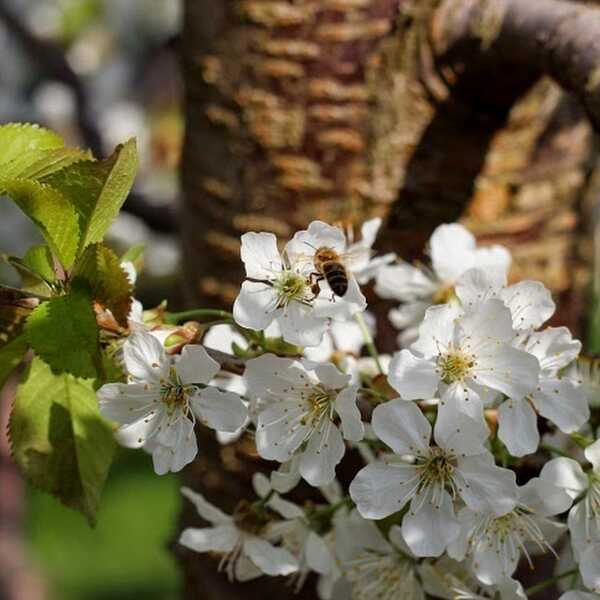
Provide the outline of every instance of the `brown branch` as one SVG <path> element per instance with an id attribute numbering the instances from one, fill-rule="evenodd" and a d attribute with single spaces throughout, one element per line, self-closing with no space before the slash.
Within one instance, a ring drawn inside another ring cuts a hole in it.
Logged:
<path id="1" fill-rule="evenodd" d="M 538 76 L 548 75 L 579 99 L 595 129 L 600 131 L 600 8 L 562 0 L 444 0 L 436 12 L 432 25 L 438 57 L 458 65 L 473 60 L 482 60 L 491 65 L 512 65 L 505 77 L 514 77 L 515 69 Z M 479 80 L 480 87 L 494 86 L 493 78 Z"/>
<path id="2" fill-rule="evenodd" d="M 205 349 L 211 358 L 218 362 L 223 370 L 233 374 L 242 375 L 245 369 L 245 361 L 242 359 L 226 353 L 210 348 L 205 346 Z"/>

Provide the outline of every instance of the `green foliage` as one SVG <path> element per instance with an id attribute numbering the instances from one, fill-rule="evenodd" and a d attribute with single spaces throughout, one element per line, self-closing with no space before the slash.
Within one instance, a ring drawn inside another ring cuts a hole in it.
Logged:
<path id="1" fill-rule="evenodd" d="M 100 362 L 98 329 L 93 309 L 91 292 L 86 285 L 75 283 L 67 295 L 55 297 L 39 305 L 28 318 L 25 330 L 30 343 L 35 352 L 57 373 L 65 371 L 79 377 L 97 378 L 97 369 Z"/>
<path id="2" fill-rule="evenodd" d="M 29 347 L 28 341 L 25 335 L 21 334 L 4 345 L 0 347 L 0 388 L 2 388 L 9 376 L 22 360 Z"/>
<path id="3" fill-rule="evenodd" d="M 141 271 L 143 267 L 144 262 L 144 258 L 145 244 L 138 244 L 128 249 L 121 257 L 121 262 L 128 262 L 132 263 L 137 272 Z"/>
<path id="4" fill-rule="evenodd" d="M 91 289 L 93 299 L 106 308 L 110 309 L 117 322 L 123 326 L 127 327 L 127 320 L 131 307 L 132 286 L 125 272 L 121 266 L 121 261 L 111 249 L 101 244 L 93 244 L 86 249 L 77 267 L 76 275 L 88 282 Z"/>
<path id="5" fill-rule="evenodd" d="M 92 524 L 95 520 L 100 494 L 112 458 L 114 443 L 111 428 L 99 415 L 94 387 L 108 381 L 121 381 L 124 377 L 115 355 L 119 339 L 100 334 L 94 303 L 110 310 L 117 321 L 126 328 L 132 299 L 132 286 L 115 253 L 101 243 L 108 228 L 117 215 L 133 184 L 137 163 L 135 141 L 129 141 L 104 160 L 95 160 L 88 151 L 65 147 L 62 138 L 51 131 L 29 124 L 0 125 L 0 195 L 8 195 L 38 227 L 46 243 L 31 248 L 23 258 L 0 256 L 17 270 L 22 279 L 22 290 L 0 286 L 0 387 L 31 347 L 35 354 L 23 382 L 19 387 L 10 423 L 12 453 L 25 475 L 34 485 L 55 495 L 64 503 L 83 512 Z M 131 261 L 139 260 L 141 252 L 133 249 Z"/>
<path id="6" fill-rule="evenodd" d="M 65 268 L 70 268 L 76 258 L 80 240 L 79 221 L 75 209 L 68 199 L 56 189 L 48 185 L 35 180 L 23 179 L 1 180 L 5 191 L 21 209 L 38 227 L 41 233 L 53 252 L 61 262 Z"/>
<path id="7" fill-rule="evenodd" d="M 19 385 L 9 425 L 9 431 L 13 456 L 26 478 L 36 486 L 56 496 L 65 504 L 82 512 L 91 525 L 95 524 L 101 490 L 105 482 L 114 452 L 115 444 L 111 428 L 99 415 L 95 393 L 91 380 L 78 379 L 65 373 L 57 375 L 37 356 L 32 362 L 23 382 Z"/>
<path id="8" fill-rule="evenodd" d="M 79 219 L 80 238 L 79 250 L 82 251 L 89 245 L 96 242 L 101 242 L 108 228 L 118 213 L 130 190 L 134 180 L 137 163 L 137 158 L 135 142 L 131 140 L 119 147 L 107 160 L 79 162 L 43 178 L 41 182 L 60 191 L 62 196 L 75 208 Z"/>

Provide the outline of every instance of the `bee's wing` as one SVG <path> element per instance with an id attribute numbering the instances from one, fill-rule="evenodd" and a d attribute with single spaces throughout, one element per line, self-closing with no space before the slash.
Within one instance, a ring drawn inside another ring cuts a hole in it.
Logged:
<path id="1" fill-rule="evenodd" d="M 373 250 L 369 248 L 353 248 L 342 254 L 340 256 L 343 263 L 346 267 L 351 269 L 359 265 L 363 264 L 369 260 L 373 254 Z"/>

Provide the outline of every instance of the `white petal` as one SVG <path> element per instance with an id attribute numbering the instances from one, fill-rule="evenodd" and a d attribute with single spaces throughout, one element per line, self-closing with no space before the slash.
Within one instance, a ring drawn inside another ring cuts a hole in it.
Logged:
<path id="1" fill-rule="evenodd" d="M 474 236 L 465 228 L 461 225 L 454 223 L 437 226 L 430 239 L 430 253 L 434 270 L 441 280 L 453 283 L 464 271 L 472 266 L 473 259 L 476 243 Z"/>
<path id="2" fill-rule="evenodd" d="M 575 386 L 572 382 L 566 379 L 542 379 L 537 388 L 532 394 L 533 401 L 540 414 L 554 423 L 565 433 L 571 433 L 579 429 L 589 419 L 590 411 L 583 389 Z"/>
<path id="3" fill-rule="evenodd" d="M 227 553 L 232 551 L 238 541 L 239 533 L 233 524 L 224 524 L 216 527 L 206 528 L 188 528 L 183 531 L 179 539 L 179 543 L 188 548 L 197 552 L 210 552 Z"/>
<path id="4" fill-rule="evenodd" d="M 327 387 L 333 389 L 339 389 L 347 386 L 351 379 L 349 375 L 342 373 L 333 363 L 318 364 L 314 366 L 307 361 L 301 361 L 304 366 L 307 370 L 314 370 L 319 381 Z"/>
<path id="5" fill-rule="evenodd" d="M 597 593 L 600 593 L 600 544 L 595 544 L 586 549 L 581 556 L 579 566 L 584 585 L 591 590 Z"/>
<path id="6" fill-rule="evenodd" d="M 311 436 L 307 446 L 301 456 L 299 467 L 300 474 L 310 485 L 319 486 L 329 484 L 335 477 L 335 468 L 342 458 L 345 452 L 345 445 L 339 429 L 329 420 L 325 419 Z"/>
<path id="7" fill-rule="evenodd" d="M 588 487 L 588 479 L 579 463 L 572 459 L 565 457 L 558 457 L 546 463 L 542 468 L 540 475 L 541 478 L 563 488 L 573 499 L 580 495 Z"/>
<path id="8" fill-rule="evenodd" d="M 290 392 L 294 389 L 302 389 L 309 378 L 309 375 L 301 362 L 293 359 L 283 358 L 268 353 L 247 361 L 244 376 L 249 389 L 256 395 L 264 400 L 268 399 L 268 393 L 272 394 L 276 397 L 292 397 Z"/>
<path id="9" fill-rule="evenodd" d="M 454 514 L 453 502 L 448 492 L 444 491 L 434 500 L 430 491 L 425 499 L 418 495 L 413 498 L 410 509 L 404 517 L 402 524 L 402 535 L 413 554 L 420 557 L 427 557 L 440 556 L 446 548 L 458 535 L 460 531 L 460 525 Z"/>
<path id="10" fill-rule="evenodd" d="M 271 484 L 274 490 L 280 493 L 286 493 L 292 490 L 299 482 L 301 478 L 298 468 L 299 466 L 300 457 L 296 455 L 290 460 L 280 465 L 279 469 L 271 472 Z"/>
<path id="11" fill-rule="evenodd" d="M 203 345 L 206 347 L 228 353 L 232 353 L 232 346 L 234 343 L 240 347 L 245 349 L 248 345 L 246 339 L 234 329 L 231 325 L 225 324 L 218 324 L 210 327 L 204 336 L 202 340 Z"/>
<path id="12" fill-rule="evenodd" d="M 277 238 L 271 233 L 261 233 L 249 232 L 241 235 L 241 258 L 245 265 L 247 276 L 256 279 L 270 279 L 274 271 L 278 272 L 282 270 L 282 265 L 280 255 L 277 246 Z"/>
<path id="13" fill-rule="evenodd" d="M 312 256 L 316 249 L 323 247 L 331 248 L 339 254 L 344 252 L 346 245 L 346 239 L 342 230 L 321 221 L 314 221 L 309 224 L 307 230 L 298 231 L 288 243 L 286 247 L 286 250 L 290 256 L 294 256 L 306 254 Z"/>
<path id="14" fill-rule="evenodd" d="M 145 447 L 148 441 L 154 438 L 157 429 L 162 423 L 164 416 L 163 404 L 157 405 L 156 410 L 152 411 L 146 416 L 128 425 L 121 426 L 115 433 L 115 437 L 118 443 L 123 446 L 129 448 L 136 448 Z"/>
<path id="15" fill-rule="evenodd" d="M 559 600 L 598 600 L 599 596 L 596 594 L 586 592 L 578 590 L 570 591 L 566 592 L 560 596 Z"/>
<path id="16" fill-rule="evenodd" d="M 389 310 L 388 317 L 393 326 L 397 329 L 404 329 L 410 326 L 419 325 L 423 320 L 427 310 L 431 305 L 426 302 L 416 301 L 402 305 L 395 309 Z M 416 330 L 415 341 L 418 336 L 418 327 Z"/>
<path id="17" fill-rule="evenodd" d="M 348 287 L 346 292 L 342 298 L 333 294 L 326 280 L 320 282 L 320 291 L 319 295 L 315 301 L 315 314 L 322 318 L 330 318 L 340 321 L 346 321 L 350 319 L 358 312 L 363 312 L 367 306 L 366 300 L 355 278 L 351 276 L 348 280 Z"/>
<path id="18" fill-rule="evenodd" d="M 521 457 L 536 451 L 539 444 L 539 434 L 537 424 L 537 415 L 527 400 L 509 400 L 502 403 L 498 409 L 498 419 L 499 423 L 498 436 L 506 446 L 511 455 L 517 457 Z"/>
<path id="19" fill-rule="evenodd" d="M 459 311 L 456 305 L 452 303 L 434 306 L 427 309 L 424 319 L 419 328 L 419 339 L 412 345 L 411 349 L 421 354 L 426 358 L 430 358 L 438 355 L 441 348 L 447 347 L 454 339 L 456 327 L 456 320 L 459 315 Z"/>
<path id="20" fill-rule="evenodd" d="M 586 458 L 593 466 L 595 472 L 600 474 L 600 440 L 598 440 L 592 444 L 585 449 L 584 452 Z"/>
<path id="21" fill-rule="evenodd" d="M 248 281 L 244 281 L 233 305 L 233 315 L 235 322 L 244 327 L 258 331 L 266 329 L 273 320 L 280 312 L 280 310 L 276 310 L 277 300 L 276 292 L 272 286 L 260 282 Z"/>
<path id="22" fill-rule="evenodd" d="M 434 396 L 439 384 L 439 377 L 436 371 L 436 366 L 432 360 L 419 358 L 413 354 L 410 350 L 405 349 L 395 354 L 390 364 L 388 378 L 390 385 L 399 393 L 403 400 L 429 399 Z"/>
<path id="23" fill-rule="evenodd" d="M 133 333 L 128 337 L 123 346 L 124 361 L 128 374 L 139 381 L 143 381 L 151 383 L 160 383 L 161 379 L 167 379 L 169 370 L 169 360 L 163 347 L 157 339 L 148 332 L 140 330 Z"/>
<path id="24" fill-rule="evenodd" d="M 260 538 L 252 536 L 248 536 L 244 541 L 243 546 L 243 551 L 254 564 L 266 574 L 274 576 L 281 575 L 288 575 L 298 570 L 298 564 L 296 559 L 284 548 L 279 548 Z"/>
<path id="25" fill-rule="evenodd" d="M 293 301 L 288 305 L 278 317 L 277 320 L 281 328 L 283 339 L 289 343 L 301 346 L 315 346 L 319 345 L 328 326 L 328 320 L 322 316 L 318 316 L 313 308 L 299 302 Z"/>
<path id="26" fill-rule="evenodd" d="M 361 419 L 361 415 L 356 403 L 358 386 L 350 386 L 338 394 L 335 403 L 335 409 L 341 420 L 342 430 L 344 438 L 348 440 L 356 442 L 362 440 L 364 433 L 364 426 Z"/>
<path id="27" fill-rule="evenodd" d="M 248 411 L 245 405 L 241 399 L 237 394 L 230 392 L 224 392 L 212 387 L 207 387 L 190 399 L 191 406 L 198 419 L 205 425 L 214 430 L 228 432 L 235 432 L 245 423 L 248 417 Z"/>
<path id="28" fill-rule="evenodd" d="M 155 403 L 159 402 L 160 392 L 158 386 L 147 384 L 133 384 L 111 383 L 102 386 L 97 392 L 99 411 L 104 418 L 124 424 L 130 424 L 148 415 L 153 410 Z"/>
<path id="29" fill-rule="evenodd" d="M 500 583 L 506 578 L 512 576 L 517 566 L 520 555 L 520 550 L 513 544 L 505 544 L 502 551 L 498 552 L 494 545 L 482 541 L 475 546 L 472 557 L 473 570 L 478 579 L 483 583 L 487 585 L 492 585 Z"/>
<path id="30" fill-rule="evenodd" d="M 479 349 L 502 341 L 507 342 L 513 340 L 514 334 L 510 310 L 499 299 L 489 299 L 477 306 L 477 309 L 464 316 L 459 322 L 461 346 L 468 346 L 473 353 L 479 356 Z"/>
<path id="31" fill-rule="evenodd" d="M 257 450 L 261 457 L 270 460 L 287 461 L 303 442 L 310 431 L 310 427 L 301 423 L 304 409 L 296 400 L 275 402 L 259 413 L 256 434 L 256 442 Z"/>
<path id="32" fill-rule="evenodd" d="M 519 490 L 519 502 L 529 508 L 537 515 L 543 517 L 558 515 L 570 509 L 572 503 L 572 499 L 566 491 L 557 485 L 542 478 L 537 477 L 531 479 L 523 486 Z"/>
<path id="33" fill-rule="evenodd" d="M 187 419 L 182 419 L 181 424 L 177 429 L 177 440 L 173 446 L 165 446 L 161 444 L 157 444 L 152 453 L 154 469 L 157 474 L 162 475 L 168 472 L 177 472 L 195 459 L 198 450 L 196 437 L 194 433 L 192 423 Z"/>
<path id="34" fill-rule="evenodd" d="M 470 456 L 459 459 L 457 470 L 464 479 L 466 483 L 459 491 L 468 507 L 477 512 L 492 512 L 499 516 L 508 512 L 514 508 L 517 500 L 517 490 L 515 472 L 496 466 L 490 453 L 486 453 L 475 456 Z"/>
<path id="35" fill-rule="evenodd" d="M 349 492 L 352 499 L 355 503 L 360 514 L 367 519 L 381 519 L 401 510 L 406 503 L 412 498 L 415 492 L 415 483 L 413 479 L 419 471 L 412 465 L 406 464 L 396 465 L 377 462 L 368 465 L 360 470 L 350 485 Z"/>
<path id="36" fill-rule="evenodd" d="M 506 247 L 499 245 L 491 245 L 485 247 L 477 248 L 475 251 L 472 263 L 472 267 L 487 270 L 502 270 L 505 274 L 508 273 L 511 263 L 511 255 Z"/>
<path id="37" fill-rule="evenodd" d="M 428 452 L 431 433 L 431 425 L 418 407 L 413 403 L 397 399 L 378 405 L 374 410 L 372 416 L 372 423 L 373 429 L 378 438 L 400 455 L 424 453 Z"/>
<path id="38" fill-rule="evenodd" d="M 516 330 L 523 330 L 539 327 L 552 316 L 556 308 L 551 296 L 550 292 L 541 282 L 525 280 L 506 288 L 500 292 L 500 297 L 509 308 L 513 318 L 513 325 Z"/>
<path id="39" fill-rule="evenodd" d="M 482 415 L 484 414 L 480 403 L 471 417 L 459 407 L 457 398 L 450 397 L 446 401 L 440 403 L 434 429 L 434 437 L 438 445 L 450 453 L 458 455 L 473 455 L 482 453 L 484 449 L 484 443 L 490 433 Z"/>
<path id="40" fill-rule="evenodd" d="M 243 554 L 240 554 L 235 563 L 234 570 L 234 579 L 239 582 L 246 582 L 257 578 L 263 575 L 263 573 L 248 557 Z"/>
<path id="41" fill-rule="evenodd" d="M 375 293 L 380 297 L 386 299 L 395 299 L 403 302 L 412 301 L 416 299 L 429 297 L 435 292 L 437 285 L 419 269 L 414 267 L 407 263 L 382 267 L 378 272 L 375 289 Z"/>
<path id="42" fill-rule="evenodd" d="M 570 539 L 575 559 L 580 560 L 582 553 L 591 545 L 596 544 L 600 544 L 600 530 L 596 519 L 592 518 L 584 500 L 575 504 L 569 513 L 567 521 L 570 534 Z"/>
<path id="43" fill-rule="evenodd" d="M 489 269 L 485 270 L 478 268 L 473 268 L 463 273 L 458 280 L 456 284 L 456 294 L 465 308 L 475 308 L 479 304 L 491 298 L 495 298 L 502 287 L 506 282 L 506 272 L 502 269 Z"/>
<path id="44" fill-rule="evenodd" d="M 536 358 L 528 353 L 503 344 L 490 344 L 486 349 L 486 353 L 477 355 L 476 365 L 473 370 L 477 377 L 477 383 L 501 392 L 514 399 L 521 399 L 534 390 L 538 381 L 539 373 L 539 364 Z"/>
<path id="45" fill-rule="evenodd" d="M 182 495 L 192 502 L 200 516 L 207 521 L 213 524 L 226 524 L 232 522 L 232 518 L 210 503 L 200 494 L 187 487 L 182 487 L 181 490 Z"/>
<path id="46" fill-rule="evenodd" d="M 575 359 L 581 350 L 581 342 L 578 340 L 574 340 L 568 328 L 564 327 L 554 328 L 550 327 L 538 332 L 531 333 L 525 345 L 524 349 L 538 358 L 542 370 L 552 375 L 556 375 L 559 370 L 565 367 Z"/>
<path id="47" fill-rule="evenodd" d="M 276 512 L 285 519 L 293 520 L 294 519 L 304 518 L 305 514 L 302 508 L 295 504 L 282 498 L 278 494 L 274 494 L 270 499 L 267 504 L 269 508 Z"/>
<path id="48" fill-rule="evenodd" d="M 307 537 L 304 551 L 307 564 L 310 569 L 322 575 L 329 573 L 335 567 L 335 560 L 325 540 L 314 532 L 310 531 Z"/>
<path id="49" fill-rule="evenodd" d="M 180 357 L 175 364 L 175 369 L 179 378 L 184 385 L 188 385 L 194 383 L 208 384 L 217 374 L 220 370 L 220 364 L 210 357 L 203 346 L 199 345 L 185 345 L 181 353 Z"/>

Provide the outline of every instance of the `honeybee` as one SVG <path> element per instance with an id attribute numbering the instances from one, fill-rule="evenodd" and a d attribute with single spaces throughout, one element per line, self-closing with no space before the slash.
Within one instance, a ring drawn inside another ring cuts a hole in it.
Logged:
<path id="1" fill-rule="evenodd" d="M 341 298 L 346 294 L 348 287 L 348 273 L 342 261 L 342 257 L 334 250 L 328 247 L 320 247 L 315 250 L 313 260 L 315 269 L 320 276 L 326 280 L 333 293 Z"/>

